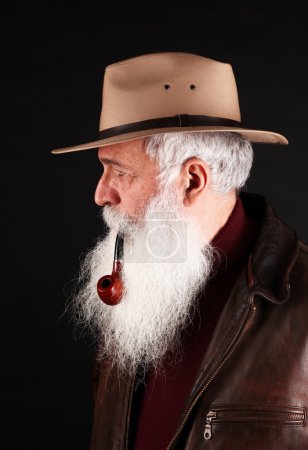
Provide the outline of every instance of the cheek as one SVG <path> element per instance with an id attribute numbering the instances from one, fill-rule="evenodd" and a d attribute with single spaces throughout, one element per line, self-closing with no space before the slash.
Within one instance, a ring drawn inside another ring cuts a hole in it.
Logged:
<path id="1" fill-rule="evenodd" d="M 150 199 L 156 192 L 156 190 L 154 186 L 146 182 L 142 182 L 138 180 L 138 184 L 135 179 L 135 183 L 131 183 L 129 182 L 121 184 L 119 183 L 118 189 L 120 193 L 121 199 L 122 201 L 130 211 L 136 213 L 140 210 L 147 204 Z"/>
<path id="2" fill-rule="evenodd" d="M 124 176 L 122 177 L 117 177 L 112 179 L 111 183 L 110 183 L 113 189 L 114 189 L 121 194 L 121 196 L 126 194 L 129 192 L 133 191 L 133 184 L 131 179 L 128 178 L 130 177 Z"/>
<path id="3" fill-rule="evenodd" d="M 138 185 L 135 190 L 136 198 L 138 198 L 141 200 L 147 201 L 148 199 L 157 193 L 157 188 L 154 184 L 149 182 L 149 180 L 145 180 L 145 181 L 138 183 Z"/>
<path id="4" fill-rule="evenodd" d="M 148 181 L 150 180 L 145 180 L 143 181 L 137 178 L 129 176 L 123 176 L 113 180 L 112 187 L 120 193 L 122 197 L 127 197 L 136 199 L 147 198 L 155 192 L 155 186 Z"/>

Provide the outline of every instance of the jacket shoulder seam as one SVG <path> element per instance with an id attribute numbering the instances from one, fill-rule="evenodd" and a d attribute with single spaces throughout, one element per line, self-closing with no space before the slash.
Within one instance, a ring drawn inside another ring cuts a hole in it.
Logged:
<path id="1" fill-rule="evenodd" d="M 300 250 L 307 254 L 308 254 L 308 245 L 304 244 L 304 243 L 300 241 L 298 242 Z"/>

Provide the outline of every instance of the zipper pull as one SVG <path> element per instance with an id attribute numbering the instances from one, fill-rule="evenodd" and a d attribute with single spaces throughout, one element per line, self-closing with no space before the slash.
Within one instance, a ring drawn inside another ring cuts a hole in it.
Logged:
<path id="1" fill-rule="evenodd" d="M 204 439 L 208 440 L 211 439 L 212 435 L 212 420 L 217 417 L 217 416 L 216 412 L 210 411 L 209 411 L 206 417 L 206 422 L 204 434 Z"/>

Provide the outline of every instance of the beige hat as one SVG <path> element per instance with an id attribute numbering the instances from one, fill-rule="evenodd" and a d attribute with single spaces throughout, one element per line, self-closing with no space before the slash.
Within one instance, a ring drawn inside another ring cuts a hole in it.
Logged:
<path id="1" fill-rule="evenodd" d="M 140 56 L 124 60 L 107 66 L 105 70 L 103 88 L 102 106 L 99 130 L 99 138 L 94 141 L 70 147 L 55 149 L 51 153 L 64 153 L 90 149 L 131 140 L 155 134 L 171 132 L 204 131 L 208 132 L 219 131 L 223 132 L 227 131 L 237 132 L 247 137 L 253 143 L 288 144 L 287 139 L 280 134 L 270 131 L 261 131 L 242 127 L 240 110 L 236 83 L 231 65 L 191 53 L 167 52 L 159 52 Z"/>

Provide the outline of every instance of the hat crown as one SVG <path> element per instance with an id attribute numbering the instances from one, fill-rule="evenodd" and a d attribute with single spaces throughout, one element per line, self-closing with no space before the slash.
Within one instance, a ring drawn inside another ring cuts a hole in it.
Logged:
<path id="1" fill-rule="evenodd" d="M 203 115 L 231 119 L 240 122 L 241 118 L 236 82 L 231 65 L 198 55 L 190 53 L 170 52 L 154 53 L 128 59 L 106 66 L 104 77 L 102 105 L 100 120 L 100 130 L 106 129 L 130 123 L 159 118 L 185 114 L 192 115 Z"/>

